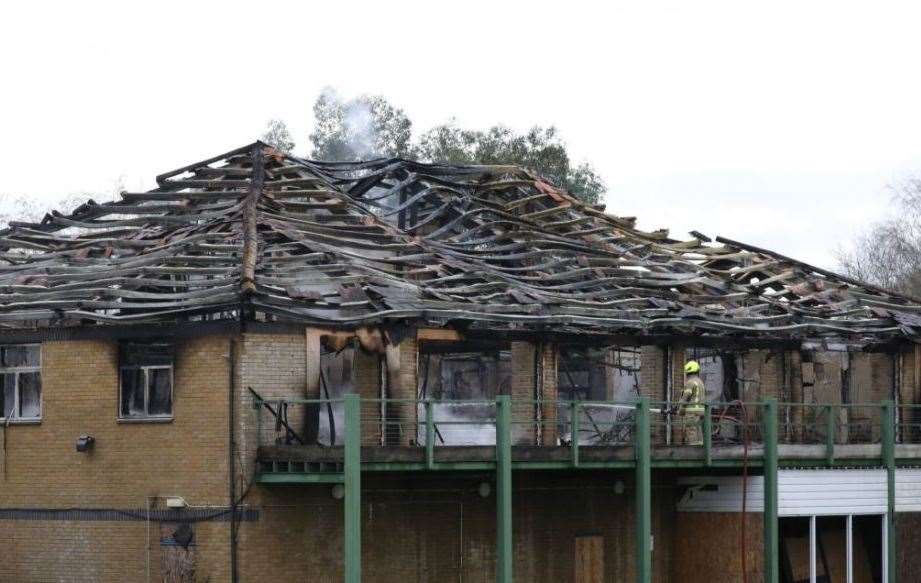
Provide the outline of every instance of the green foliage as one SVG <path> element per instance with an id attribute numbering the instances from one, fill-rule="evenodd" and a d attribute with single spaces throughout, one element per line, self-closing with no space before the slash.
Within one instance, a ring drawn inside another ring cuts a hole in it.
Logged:
<path id="1" fill-rule="evenodd" d="M 345 102 L 337 93 L 327 88 L 318 98 L 313 108 L 316 126 L 310 137 L 313 147 L 311 157 L 318 160 L 333 161 L 347 161 L 364 160 L 382 157 L 412 157 L 412 124 L 402 109 L 396 108 L 381 96 L 363 95 Z"/>
<path id="2" fill-rule="evenodd" d="M 605 190 L 605 184 L 591 165 L 587 163 L 574 167 L 567 152 L 565 143 L 560 139 L 556 128 L 552 126 L 544 128 L 535 126 L 522 135 L 505 126 L 495 126 L 485 131 L 465 130 L 452 122 L 431 129 L 421 136 L 416 151 L 417 158 L 424 161 L 458 164 L 492 164 L 517 165 L 533 170 L 556 185 L 566 188 L 570 193 L 588 203 L 597 203 Z"/>
<path id="3" fill-rule="evenodd" d="M 555 127 L 534 127 L 522 134 L 498 124 L 484 131 L 460 128 L 454 120 L 426 131 L 414 142 L 411 122 L 402 109 L 396 108 L 383 97 L 365 95 L 346 101 L 328 88 L 318 98 L 313 108 L 316 124 L 310 139 L 313 146 L 311 157 L 320 160 L 363 160 L 381 157 L 397 157 L 435 163 L 464 164 L 514 165 L 528 168 L 586 202 L 596 204 L 606 190 L 603 180 L 589 163 L 574 165 Z"/>
<path id="4" fill-rule="evenodd" d="M 273 119 L 268 122 L 266 130 L 262 137 L 262 141 L 273 146 L 279 150 L 286 153 L 291 153 L 294 148 L 295 143 L 284 121 L 276 119 Z"/>

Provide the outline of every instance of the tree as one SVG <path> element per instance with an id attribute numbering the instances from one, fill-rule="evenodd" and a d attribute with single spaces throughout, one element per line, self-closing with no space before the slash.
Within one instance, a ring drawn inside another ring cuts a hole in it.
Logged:
<path id="1" fill-rule="evenodd" d="M 268 122 L 266 130 L 262 137 L 262 141 L 285 153 L 289 154 L 294 150 L 295 144 L 287 127 L 283 120 L 273 119 Z"/>
<path id="2" fill-rule="evenodd" d="M 92 197 L 88 193 L 71 194 L 57 201 L 40 199 L 24 195 L 0 195 L 0 228 L 5 228 L 11 221 L 30 222 L 40 222 L 48 212 L 56 210 L 64 214 L 69 214 Z"/>
<path id="3" fill-rule="evenodd" d="M 555 127 L 533 127 L 522 135 L 505 126 L 494 126 L 485 131 L 474 131 L 460 128 L 453 122 L 433 128 L 421 136 L 417 150 L 417 157 L 422 161 L 461 164 L 505 164 L 522 166 L 532 170 L 553 183 L 566 189 L 573 195 L 590 204 L 597 203 L 606 189 L 603 181 L 591 165 L 586 163 L 573 167 L 565 143 L 561 140 Z"/>
<path id="4" fill-rule="evenodd" d="M 518 133 L 508 127 L 497 125 L 484 131 L 460 128 L 454 120 L 430 129 L 414 140 L 412 124 L 403 110 L 392 105 L 384 97 L 364 95 L 346 101 L 332 89 L 326 88 L 314 104 L 315 127 L 310 139 L 313 146 L 311 157 L 321 160 L 364 160 L 381 157 L 397 157 L 435 163 L 516 165 L 526 167 L 558 186 L 565 188 L 573 195 L 591 204 L 598 203 L 607 187 L 590 163 L 573 164 L 568 154 L 566 145 L 559 136 L 555 127 L 534 127 L 524 133 Z"/>
<path id="5" fill-rule="evenodd" d="M 837 252 L 841 269 L 848 275 L 889 289 L 921 297 L 921 177 L 909 179 L 893 188 L 895 211 L 894 216 L 872 226 L 865 232 L 857 236 L 850 250 Z"/>
<path id="6" fill-rule="evenodd" d="M 349 161 L 364 160 L 382 157 L 412 158 L 412 123 L 402 109 L 396 108 L 381 96 L 363 95 L 345 102 L 333 89 L 327 88 L 320 95 L 314 105 L 315 128 L 310 137 L 313 148 L 311 155 L 314 159 L 328 161 Z"/>

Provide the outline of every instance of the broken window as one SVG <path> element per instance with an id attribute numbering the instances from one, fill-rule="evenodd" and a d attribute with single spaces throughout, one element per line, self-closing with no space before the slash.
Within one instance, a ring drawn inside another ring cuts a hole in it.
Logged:
<path id="1" fill-rule="evenodd" d="M 608 346 L 604 347 L 564 346 L 560 348 L 558 372 L 558 391 L 560 403 L 558 409 L 559 434 L 565 443 L 572 439 L 572 408 L 571 401 L 587 402 L 579 407 L 579 443 L 584 445 L 624 443 L 629 441 L 632 423 L 633 404 L 639 395 L 639 378 L 642 350 L 638 347 Z"/>
<path id="2" fill-rule="evenodd" d="M 560 348 L 560 357 L 558 371 L 559 400 L 611 401 L 633 402 L 638 395 L 640 364 L 640 347 L 567 347 Z"/>
<path id="3" fill-rule="evenodd" d="M 42 410 L 41 383 L 40 345 L 9 345 L 0 347 L 0 382 L 2 389 L 0 396 L 0 408 L 3 420 L 40 420 Z"/>
<path id="4" fill-rule="evenodd" d="M 430 343 L 424 344 L 419 360 L 420 387 L 419 394 L 422 400 L 429 399 L 434 401 L 432 408 L 435 430 L 435 445 L 490 445 L 495 443 L 495 396 L 502 394 L 511 394 L 511 355 L 509 351 L 497 345 L 495 350 L 473 351 L 454 350 L 458 347 L 448 343 Z M 419 424 L 416 441 L 421 444 L 425 443 L 425 424 Z M 418 414 L 420 420 L 425 418 L 424 407 L 420 403 Z"/>
<path id="5" fill-rule="evenodd" d="M 149 343 L 127 342 L 120 345 L 120 417 L 124 419 L 172 418 L 173 384 L 173 346 L 169 343 Z"/>
<path id="6" fill-rule="evenodd" d="M 321 353 L 321 359 L 320 398 L 329 400 L 321 405 L 319 413 L 318 442 L 324 445 L 344 445 L 344 406 L 342 401 L 343 395 L 355 393 L 355 376 L 356 352 L 361 349 L 355 348 L 355 341 L 353 340 L 339 349 L 324 344 Z"/>
<path id="7" fill-rule="evenodd" d="M 738 353 L 722 352 L 711 348 L 687 348 L 686 355 L 686 360 L 695 360 L 701 365 L 700 376 L 706 388 L 706 401 L 713 403 L 728 403 L 739 399 L 739 385 L 746 383 L 747 379 L 740 377 L 740 361 L 744 357 Z M 678 395 L 683 387 L 676 387 Z M 677 384 L 681 385 L 682 381 Z"/>

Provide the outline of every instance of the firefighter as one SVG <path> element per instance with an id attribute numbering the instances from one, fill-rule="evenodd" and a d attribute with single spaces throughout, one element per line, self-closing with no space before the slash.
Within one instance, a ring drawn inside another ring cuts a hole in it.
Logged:
<path id="1" fill-rule="evenodd" d="M 700 377 L 700 364 L 696 361 L 692 360 L 687 362 L 684 369 L 686 377 L 684 388 L 681 395 L 678 413 L 682 421 L 684 440 L 684 444 L 698 446 L 703 445 L 702 418 L 705 412 L 704 402 L 706 395 L 705 385 Z"/>

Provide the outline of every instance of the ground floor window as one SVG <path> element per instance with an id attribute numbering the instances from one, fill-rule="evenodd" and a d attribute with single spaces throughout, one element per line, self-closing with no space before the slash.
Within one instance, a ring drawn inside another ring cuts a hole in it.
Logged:
<path id="1" fill-rule="evenodd" d="M 885 515 L 840 515 L 836 516 L 817 516 L 780 518 L 781 560 L 781 580 L 785 583 L 883 583 L 886 573 L 886 549 Z"/>

